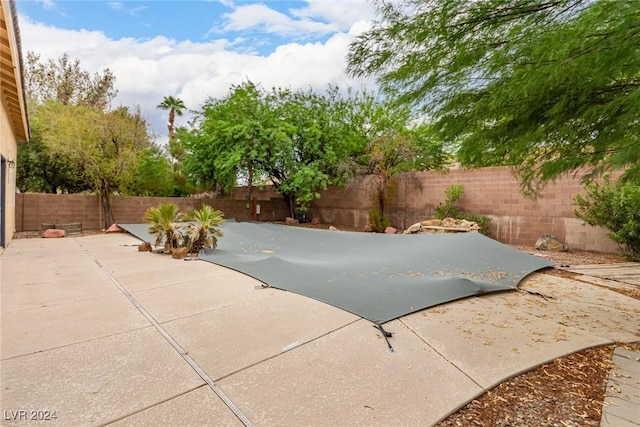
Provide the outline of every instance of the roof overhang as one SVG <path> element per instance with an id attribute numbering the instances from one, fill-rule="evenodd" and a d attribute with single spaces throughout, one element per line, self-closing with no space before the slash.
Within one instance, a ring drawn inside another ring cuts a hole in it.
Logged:
<path id="1" fill-rule="evenodd" d="M 25 96 L 22 75 L 22 67 L 20 39 L 15 2 L 11 0 L 0 0 L 0 95 L 8 109 L 8 114 L 17 138 L 25 141 L 29 139 L 29 129 Z"/>

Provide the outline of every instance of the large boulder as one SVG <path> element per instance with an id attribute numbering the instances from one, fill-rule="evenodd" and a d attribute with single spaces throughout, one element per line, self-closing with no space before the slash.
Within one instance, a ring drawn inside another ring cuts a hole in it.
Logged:
<path id="1" fill-rule="evenodd" d="M 480 226 L 475 222 L 464 220 L 460 220 L 452 218 L 446 218 L 442 220 L 438 219 L 432 219 L 426 220 L 413 224 L 402 233 L 405 234 L 421 234 L 444 233 L 478 231 Z"/>
<path id="2" fill-rule="evenodd" d="M 60 238 L 65 237 L 66 233 L 65 230 L 61 229 L 46 229 L 46 230 L 42 232 L 41 237 L 44 238 Z"/>
<path id="3" fill-rule="evenodd" d="M 299 222 L 298 220 L 291 217 L 286 217 L 285 220 L 285 224 L 288 225 L 294 225 L 299 224 Z"/>
<path id="4" fill-rule="evenodd" d="M 535 244 L 535 248 L 538 250 L 556 252 L 565 252 L 569 250 L 569 247 L 563 242 L 555 236 L 551 234 L 545 233 L 538 238 Z"/>
<path id="5" fill-rule="evenodd" d="M 396 228 L 389 226 L 385 229 L 384 233 L 387 234 L 396 234 L 398 230 Z"/>

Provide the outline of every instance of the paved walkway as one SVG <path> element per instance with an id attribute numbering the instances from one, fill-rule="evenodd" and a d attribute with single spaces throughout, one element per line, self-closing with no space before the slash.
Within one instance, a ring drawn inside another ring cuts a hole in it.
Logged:
<path id="1" fill-rule="evenodd" d="M 70 426 L 101 425 L 119 426 L 196 425 L 432 425 L 503 380 L 568 353 L 605 343 L 637 341 L 640 302 L 605 288 L 543 274 L 531 275 L 521 287 L 546 296 L 547 300 L 528 292 L 512 292 L 467 299 L 416 313 L 385 324 L 396 352 L 389 352 L 383 337 L 368 321 L 317 301 L 274 289 L 256 289 L 258 281 L 233 271 L 201 261 L 184 262 L 135 250 L 138 240 L 127 234 L 111 234 L 78 238 L 14 240 L 0 258 L 2 311 L 0 360 L 2 425 L 31 425 L 37 419 L 52 419 L 43 425 Z"/>

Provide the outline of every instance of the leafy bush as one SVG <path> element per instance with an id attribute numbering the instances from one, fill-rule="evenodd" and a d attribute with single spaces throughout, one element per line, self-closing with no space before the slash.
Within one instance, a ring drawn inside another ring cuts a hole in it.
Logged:
<path id="1" fill-rule="evenodd" d="M 444 202 L 438 205 L 435 209 L 437 218 L 440 219 L 451 218 L 460 219 L 461 210 L 453 205 L 464 195 L 464 186 L 461 184 L 456 184 L 448 187 L 445 191 L 446 198 Z"/>
<path id="2" fill-rule="evenodd" d="M 369 211 L 369 223 L 375 233 L 376 232 L 381 233 L 385 231 L 385 229 L 391 225 L 390 221 L 385 216 L 380 209 L 374 208 Z"/>
<path id="3" fill-rule="evenodd" d="M 603 184 L 591 183 L 585 185 L 586 197 L 578 195 L 573 199 L 576 206 L 575 215 L 585 223 L 594 226 L 600 226 L 610 231 L 609 237 L 620 245 L 622 252 L 632 260 L 640 260 L 640 182 L 629 182 L 623 183 L 619 181 L 615 185 L 611 183 L 608 176 Z"/>
<path id="4" fill-rule="evenodd" d="M 455 184 L 448 187 L 445 191 L 446 198 L 444 202 L 435 207 L 436 218 L 441 219 L 449 218 L 460 219 L 478 223 L 480 233 L 486 236 L 491 236 L 491 218 L 486 216 L 465 213 L 455 206 L 455 204 L 464 194 L 464 186 L 461 184 Z"/>

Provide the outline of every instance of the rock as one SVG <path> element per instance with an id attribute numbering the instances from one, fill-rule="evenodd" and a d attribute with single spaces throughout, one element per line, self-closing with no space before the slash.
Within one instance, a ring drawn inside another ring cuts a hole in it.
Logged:
<path id="1" fill-rule="evenodd" d="M 152 251 L 152 247 L 150 242 L 144 242 L 138 246 L 138 251 L 141 252 L 150 252 Z"/>
<path id="2" fill-rule="evenodd" d="M 429 219 L 431 220 L 426 220 L 421 222 L 420 225 L 425 226 L 440 226 L 442 221 L 438 219 Z"/>
<path id="3" fill-rule="evenodd" d="M 537 250 L 541 250 L 555 252 L 565 252 L 569 250 L 569 247 L 563 242 L 555 236 L 551 234 L 545 233 L 538 238 L 536 242 L 535 247 Z"/>
<path id="4" fill-rule="evenodd" d="M 41 237 L 44 238 L 60 238 L 65 237 L 66 233 L 65 230 L 61 229 L 47 229 L 42 233 Z"/>
<path id="5" fill-rule="evenodd" d="M 386 234 L 396 234 L 398 230 L 395 228 L 390 226 L 386 228 L 384 232 Z"/>
<path id="6" fill-rule="evenodd" d="M 440 226 L 445 227 L 455 228 L 456 226 L 456 220 L 452 218 L 446 218 L 441 221 Z"/>
<path id="7" fill-rule="evenodd" d="M 321 224 L 321 219 L 319 218 L 313 218 L 311 221 L 311 222 L 313 225 L 317 225 Z"/>
<path id="8" fill-rule="evenodd" d="M 120 227 L 116 224 L 113 224 L 104 232 L 109 233 L 123 233 L 126 231 Z"/>
<path id="9" fill-rule="evenodd" d="M 339 231 L 336 227 L 332 226 L 330 226 L 329 229 L 331 231 Z"/>
<path id="10" fill-rule="evenodd" d="M 364 232 L 373 232 L 373 229 L 370 224 L 366 224 L 364 228 L 363 229 Z"/>
<path id="11" fill-rule="evenodd" d="M 409 234 L 418 233 L 420 232 L 422 228 L 422 224 L 421 223 L 417 223 L 410 226 L 406 231 L 405 229 L 405 234 Z"/>
<path id="12" fill-rule="evenodd" d="M 299 221 L 295 219 L 290 217 L 286 217 L 285 222 L 286 225 L 292 225 L 299 224 Z"/>
<path id="13" fill-rule="evenodd" d="M 172 258 L 175 259 L 182 259 L 186 258 L 188 254 L 187 249 L 186 247 L 181 247 L 173 250 L 172 254 Z"/>

